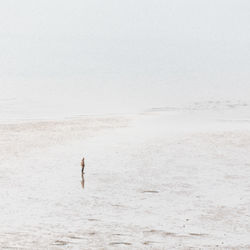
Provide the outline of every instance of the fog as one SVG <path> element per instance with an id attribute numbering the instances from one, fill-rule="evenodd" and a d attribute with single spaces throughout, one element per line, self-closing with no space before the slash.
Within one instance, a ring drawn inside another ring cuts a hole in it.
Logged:
<path id="1" fill-rule="evenodd" d="M 24 1 L 10 0 L 0 2 L 0 98 L 2 105 L 2 112 L 8 113 L 9 104 L 19 108 L 19 113 L 25 113 L 31 107 L 38 112 L 65 109 L 70 114 L 108 111 L 109 112 L 128 111 L 168 105 L 173 105 L 196 100 L 225 99 L 246 99 L 249 92 L 250 66 L 250 2 L 246 0 L 157 0 L 153 1 L 145 0 L 105 0 L 76 0 L 70 1 L 62 0 Z"/>
<path id="2" fill-rule="evenodd" d="M 250 173 L 250 0 L 35 0 L 0 0 L 0 228 L 0 249 L 216 249 L 250 249 L 249 237 Z M 80 164 L 83 156 L 86 164 L 83 176 Z"/>

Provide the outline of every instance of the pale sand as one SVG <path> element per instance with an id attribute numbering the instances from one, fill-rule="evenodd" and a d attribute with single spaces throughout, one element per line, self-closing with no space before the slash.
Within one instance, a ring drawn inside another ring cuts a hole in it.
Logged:
<path id="1" fill-rule="evenodd" d="M 9 125 L 0 125 L 0 157 L 1 161 L 0 176 L 0 249 L 30 249 L 192 249 L 200 248 L 239 249 L 250 249 L 250 218 L 249 214 L 250 202 L 250 123 L 247 119 L 243 120 L 208 118 L 203 112 L 198 114 L 187 111 L 169 110 L 171 111 L 151 112 L 129 117 L 87 117 L 83 119 L 53 122 L 38 122 Z M 86 163 L 85 170 L 85 189 L 81 188 L 81 169 L 80 162 L 84 155 Z"/>

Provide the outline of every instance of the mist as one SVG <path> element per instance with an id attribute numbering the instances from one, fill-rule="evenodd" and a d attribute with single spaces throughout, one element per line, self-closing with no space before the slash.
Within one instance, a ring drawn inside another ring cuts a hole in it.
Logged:
<path id="1" fill-rule="evenodd" d="M 47 111 L 67 110 L 67 114 L 99 112 L 119 112 L 144 109 L 154 107 L 172 105 L 199 100 L 247 99 L 249 91 L 250 67 L 250 2 L 243 0 L 202 0 L 159 0 L 155 1 L 143 0 L 130 1 L 110 0 L 105 1 L 97 0 L 51 1 L 11 0 L 0 3 L 0 100 L 13 100 L 3 104 L 2 110 L 11 103 L 22 108 L 17 112 L 24 113 L 32 106 L 34 110 Z"/>

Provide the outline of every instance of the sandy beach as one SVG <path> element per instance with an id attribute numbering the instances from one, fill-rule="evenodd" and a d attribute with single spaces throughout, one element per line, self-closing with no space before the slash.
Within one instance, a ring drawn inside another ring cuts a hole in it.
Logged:
<path id="1" fill-rule="evenodd" d="M 238 116 L 242 108 L 228 107 L 220 112 L 201 109 L 180 110 L 167 108 L 153 110 L 136 115 L 91 116 L 60 121 L 39 121 L 0 125 L 1 178 L 0 189 L 0 249 L 7 249 L 178 249 L 249 249 L 250 221 L 249 211 L 250 203 L 249 193 L 250 159 L 250 120 L 244 115 Z M 85 176 L 85 189 L 81 188 L 81 169 L 80 162 L 83 155 L 86 159 Z"/>
<path id="2" fill-rule="evenodd" d="M 250 31 L 250 0 L 203 0 L 138 0 L 134 1 L 114 0 L 52 0 L 0 1 L 0 236 L 0 250 L 106 250 L 133 249 L 173 250 L 250 250 Z"/>

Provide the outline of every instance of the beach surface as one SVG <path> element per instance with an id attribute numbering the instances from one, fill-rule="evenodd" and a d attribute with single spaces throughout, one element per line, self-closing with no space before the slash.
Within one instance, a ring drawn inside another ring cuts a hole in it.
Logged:
<path id="1" fill-rule="evenodd" d="M 88 116 L 54 121 L 29 121 L 17 123 L 0 123 L 0 158 L 1 162 L 0 175 L 0 249 L 7 249 L 200 249 L 250 249 L 250 153 L 250 125 L 249 106 L 245 103 L 211 103 L 201 104 L 197 103 L 188 108 L 167 107 L 154 109 L 135 115 Z M 85 156 L 85 188 L 81 187 L 81 168 L 80 163 Z"/>

